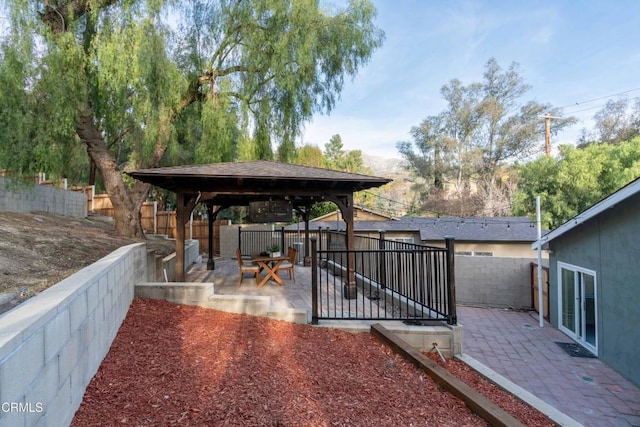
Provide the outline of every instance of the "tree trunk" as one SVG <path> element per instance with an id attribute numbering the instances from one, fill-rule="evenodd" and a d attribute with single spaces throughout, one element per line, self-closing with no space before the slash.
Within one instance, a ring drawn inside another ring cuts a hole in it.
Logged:
<path id="1" fill-rule="evenodd" d="M 89 180 L 88 185 L 95 185 L 96 177 L 96 165 L 93 159 L 89 155 L 90 165 L 89 176 Z"/>
<path id="2" fill-rule="evenodd" d="M 115 229 L 117 234 L 128 237 L 139 238 L 144 238 L 140 216 L 140 208 L 149 186 L 141 183 L 135 185 L 131 195 L 126 189 L 122 176 L 116 163 L 108 151 L 107 147 L 101 134 L 94 124 L 93 115 L 88 111 L 84 111 L 81 115 L 76 131 L 81 140 L 86 144 L 88 153 L 100 172 L 114 208 Z"/>

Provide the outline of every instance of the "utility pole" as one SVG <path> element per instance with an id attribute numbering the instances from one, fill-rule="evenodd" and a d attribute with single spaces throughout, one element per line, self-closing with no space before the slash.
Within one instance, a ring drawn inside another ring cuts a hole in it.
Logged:
<path id="1" fill-rule="evenodd" d="M 547 158 L 551 157 L 550 156 L 551 147 L 550 138 L 550 123 L 551 119 L 558 119 L 561 117 L 552 116 L 548 113 L 544 115 L 545 123 L 545 153 Z"/>

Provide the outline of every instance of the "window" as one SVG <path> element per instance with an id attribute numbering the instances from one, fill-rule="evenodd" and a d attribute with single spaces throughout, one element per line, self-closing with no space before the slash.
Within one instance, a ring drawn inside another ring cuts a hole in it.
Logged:
<path id="1" fill-rule="evenodd" d="M 404 243 L 414 243 L 414 238 L 412 237 L 396 237 L 394 238 L 390 238 L 387 240 Z"/>
<path id="2" fill-rule="evenodd" d="M 478 251 L 474 251 L 474 256 L 487 256 L 489 257 L 493 256 L 493 252 Z"/>
<path id="3" fill-rule="evenodd" d="M 474 255 L 473 254 L 473 252 L 469 251 L 457 251 L 456 250 L 455 255 L 470 256 Z"/>

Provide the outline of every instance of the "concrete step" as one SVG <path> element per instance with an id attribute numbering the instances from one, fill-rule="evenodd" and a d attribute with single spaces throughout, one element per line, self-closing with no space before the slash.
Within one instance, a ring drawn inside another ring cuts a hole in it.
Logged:
<path id="1" fill-rule="evenodd" d="M 292 309 L 281 307 L 273 307 L 271 296 L 242 295 L 219 295 L 215 293 L 215 287 L 213 283 L 175 282 L 144 282 L 135 285 L 134 293 L 136 297 L 155 299 L 161 299 L 180 304 L 193 305 L 209 308 L 231 313 L 248 314 L 260 316 L 297 323 L 310 323 L 310 314 L 305 310 Z"/>

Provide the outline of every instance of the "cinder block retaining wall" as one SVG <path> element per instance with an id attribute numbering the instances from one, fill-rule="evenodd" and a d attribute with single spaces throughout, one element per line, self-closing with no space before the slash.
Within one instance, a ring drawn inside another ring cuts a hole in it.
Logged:
<path id="1" fill-rule="evenodd" d="M 132 302 L 135 284 L 146 280 L 147 260 L 146 244 L 138 243 L 121 248 L 48 289 L 0 317 L 0 426 L 64 426 L 69 425 L 82 400 L 86 388 L 106 354 Z"/>
<path id="2" fill-rule="evenodd" d="M 530 263 L 537 261 L 532 258 L 474 257 L 457 255 L 455 259 L 456 289 L 456 299 L 459 304 L 467 304 L 484 306 L 523 309 L 528 309 L 532 308 L 531 292 Z"/>
<path id="3" fill-rule="evenodd" d="M 176 256 L 175 252 L 163 258 L 155 255 L 155 251 L 153 251 L 148 254 L 148 259 L 147 263 L 148 267 L 147 274 L 147 282 L 171 282 L 175 281 L 176 273 Z M 195 262 L 199 255 L 199 240 L 185 240 L 185 263 L 186 269 Z M 165 278 L 165 271 L 166 273 L 166 281 Z"/>
<path id="4" fill-rule="evenodd" d="M 75 192 L 42 185 L 36 185 L 24 188 L 21 187 L 14 192 L 9 185 L 10 181 L 6 178 L 0 177 L 0 211 L 11 212 L 27 212 L 40 211 L 75 217 L 87 217 L 87 199 L 84 192 Z"/>

